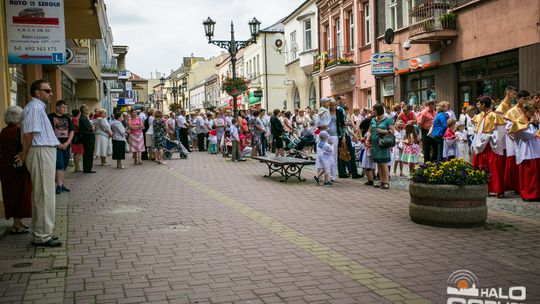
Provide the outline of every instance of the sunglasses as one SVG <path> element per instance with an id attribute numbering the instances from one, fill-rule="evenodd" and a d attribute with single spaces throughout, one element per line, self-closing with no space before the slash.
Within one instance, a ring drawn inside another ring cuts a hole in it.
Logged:
<path id="1" fill-rule="evenodd" d="M 50 89 L 37 89 L 39 90 L 47 93 L 48 94 L 49 94 L 53 91 Z"/>

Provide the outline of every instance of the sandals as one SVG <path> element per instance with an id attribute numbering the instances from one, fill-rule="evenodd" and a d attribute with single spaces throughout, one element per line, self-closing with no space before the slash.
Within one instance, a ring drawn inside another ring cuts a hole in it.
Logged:
<path id="1" fill-rule="evenodd" d="M 10 234 L 26 234 L 31 232 L 31 231 L 28 226 L 27 227 L 23 227 L 26 226 L 26 225 L 18 227 L 16 227 L 12 226 L 10 230 Z"/>
<path id="2" fill-rule="evenodd" d="M 381 183 L 381 189 L 389 189 L 389 183 Z"/>
<path id="3" fill-rule="evenodd" d="M 364 185 L 369 186 L 373 186 L 374 184 L 373 180 L 369 181 L 368 181 L 364 183 Z"/>

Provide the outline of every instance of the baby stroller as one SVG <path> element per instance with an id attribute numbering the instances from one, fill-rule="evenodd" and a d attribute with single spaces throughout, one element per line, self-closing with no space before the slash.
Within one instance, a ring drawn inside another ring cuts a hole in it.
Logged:
<path id="1" fill-rule="evenodd" d="M 186 159 L 188 155 L 188 151 L 179 141 L 175 140 L 171 140 L 167 139 L 166 142 L 166 148 L 164 149 L 163 156 L 164 159 L 169 160 L 171 159 L 174 152 L 179 152 L 180 158 L 182 159 Z"/>
<path id="2" fill-rule="evenodd" d="M 310 146 L 315 146 L 315 137 L 311 134 L 307 134 L 299 138 L 294 135 L 290 136 L 292 135 L 286 133 L 284 136 L 284 140 L 288 151 L 287 156 L 292 157 L 304 159 L 313 159 L 313 157 L 303 152 L 304 148 Z"/>
<path id="3" fill-rule="evenodd" d="M 227 129 L 227 131 L 225 131 L 224 135 L 221 141 L 222 152 L 222 156 L 225 157 L 230 157 L 232 154 L 232 142 L 230 137 L 230 133 Z"/>

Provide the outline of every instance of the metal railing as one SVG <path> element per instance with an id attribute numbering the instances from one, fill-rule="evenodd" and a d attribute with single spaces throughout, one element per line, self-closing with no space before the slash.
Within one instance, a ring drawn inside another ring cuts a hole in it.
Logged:
<path id="1" fill-rule="evenodd" d="M 324 58 L 324 62 L 325 68 L 329 68 L 336 65 L 354 65 L 354 52 L 349 50 L 344 47 L 335 47 L 322 52 L 319 54 L 314 55 L 315 70 L 320 70 L 321 58 L 325 57 Z"/>
<path id="2" fill-rule="evenodd" d="M 449 29 L 456 29 L 456 23 L 457 15 L 452 10 L 456 5 L 456 0 L 425 0 L 411 8 L 409 12 L 409 35 L 410 37 L 421 34 Z"/>

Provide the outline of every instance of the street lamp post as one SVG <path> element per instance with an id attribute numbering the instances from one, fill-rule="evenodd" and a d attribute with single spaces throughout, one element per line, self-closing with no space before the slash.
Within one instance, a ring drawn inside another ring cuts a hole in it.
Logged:
<path id="1" fill-rule="evenodd" d="M 173 97 L 174 104 L 177 105 L 177 93 L 181 90 L 182 90 L 181 86 L 176 87 L 174 84 L 172 87 L 165 87 L 165 80 L 166 80 L 163 76 L 160 80 L 161 87 L 166 90 L 171 90 Z"/>
<path id="2" fill-rule="evenodd" d="M 255 17 L 248 23 L 250 28 L 251 38 L 245 41 L 236 41 L 234 35 L 234 26 L 231 20 L 231 37 L 229 41 L 223 40 L 213 40 L 215 22 L 209 16 L 203 23 L 205 29 L 205 33 L 208 39 L 208 44 L 214 44 L 228 51 L 230 55 L 231 59 L 232 69 L 232 76 L 233 80 L 236 80 L 236 63 L 237 59 L 236 56 L 238 51 L 243 48 L 251 44 L 256 43 L 256 36 L 259 31 L 260 23 Z M 233 95 L 233 107 L 234 117 L 237 117 L 237 95 Z"/>

